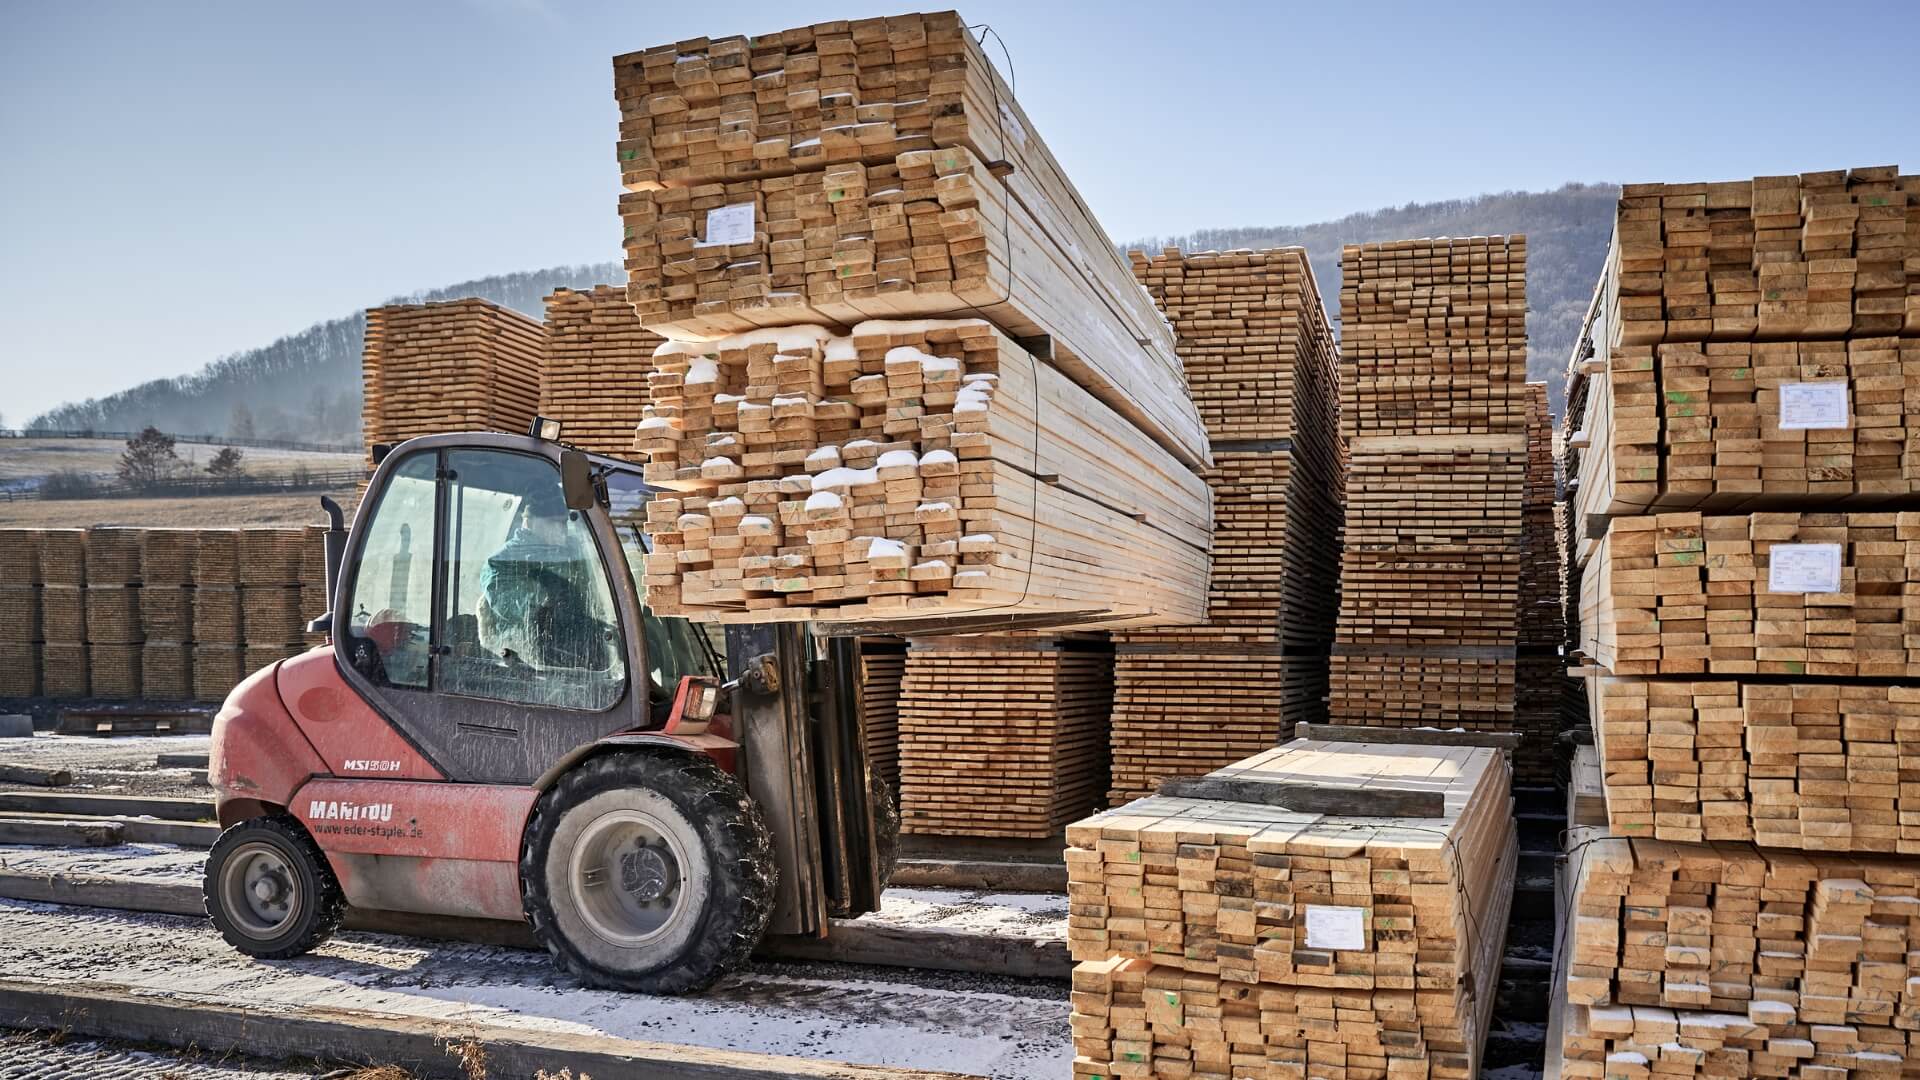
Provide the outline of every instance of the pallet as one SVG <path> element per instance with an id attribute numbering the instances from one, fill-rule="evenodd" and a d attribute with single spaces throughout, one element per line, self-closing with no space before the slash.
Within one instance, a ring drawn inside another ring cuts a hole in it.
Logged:
<path id="1" fill-rule="evenodd" d="M 1060 369 L 1187 466 L 1206 464 L 1205 434 L 1184 387 L 1172 337 L 1122 260 L 957 14 L 945 13 L 816 25 L 752 37 L 678 42 L 615 58 L 629 291 L 644 324 L 672 337 L 714 338 L 759 327 L 803 323 L 852 326 L 862 321 L 976 314 L 1019 338 L 1050 337 Z M 744 218 L 727 236 L 716 230 L 729 214 Z"/>
<path id="2" fill-rule="evenodd" d="M 1592 662 L 1616 675 L 1744 674 L 1892 678 L 1920 675 L 1920 513 L 1767 513 L 1720 515 L 1680 512 L 1613 520 L 1583 570 L 1581 608 L 1582 650 Z M 1777 581 L 1773 569 L 1775 547 L 1792 548 Z M 1788 572 L 1809 558 L 1811 576 Z M 1810 545 L 1838 545 L 1827 553 Z"/>
<path id="3" fill-rule="evenodd" d="M 1494 748 L 1392 746 L 1296 740 L 1208 778 L 1306 787 L 1352 807 L 1340 815 L 1306 813 L 1259 805 L 1153 796 L 1069 827 L 1070 948 L 1077 961 L 1073 1018 L 1076 1077 L 1121 1075 L 1146 1062 L 1156 1075 L 1222 1074 L 1250 1054 L 1266 1069 L 1359 1070 L 1386 1076 L 1388 1061 L 1412 1059 L 1426 1076 L 1475 1077 L 1492 1005 L 1517 855 L 1506 768 Z M 1393 818 L 1368 815 L 1401 789 L 1439 796 L 1443 818 Z"/>
<path id="4" fill-rule="evenodd" d="M 655 357 L 651 404 L 635 438 L 650 482 L 684 493 L 649 502 L 644 527 L 654 541 L 646 572 L 654 611 L 705 620 L 756 622 L 783 619 L 857 623 L 977 613 L 1061 615 L 1077 623 L 1090 611 L 1121 624 L 1184 624 L 1199 621 L 1207 571 L 1210 509 L 1204 482 L 1058 372 L 982 320 L 866 324 L 849 338 L 811 327 L 795 327 L 664 350 Z"/>
<path id="5" fill-rule="evenodd" d="M 623 457 L 631 454 L 634 429 L 648 402 L 648 372 L 652 354 L 665 339 L 643 328 L 623 289 L 603 284 L 583 292 L 561 287 L 546 298 L 546 352 L 540 388 L 540 416 L 562 423 L 562 441 L 590 452 Z"/>
<path id="6" fill-rule="evenodd" d="M 1107 789 L 1107 724 L 1113 692 L 1112 654 L 1102 636 L 1079 637 L 915 638 L 907 652 L 899 702 L 899 758 L 901 826 L 904 834 L 1048 838 L 1096 806 Z"/>

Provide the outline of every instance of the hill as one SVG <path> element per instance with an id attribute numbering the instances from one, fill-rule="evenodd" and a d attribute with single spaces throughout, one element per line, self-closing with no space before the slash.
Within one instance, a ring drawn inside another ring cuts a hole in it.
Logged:
<path id="1" fill-rule="evenodd" d="M 1561 406 L 1560 379 L 1607 252 L 1619 190 L 1615 185 L 1570 183 L 1552 192 L 1508 192 L 1452 201 L 1420 203 L 1350 215 L 1337 221 L 1303 226 L 1242 227 L 1201 230 L 1186 236 L 1151 238 L 1128 245 L 1151 252 L 1168 245 L 1188 250 L 1223 250 L 1298 245 L 1306 247 L 1331 318 L 1338 319 L 1340 251 L 1343 245 L 1423 237 L 1523 233 L 1528 237 L 1529 379 L 1547 381 L 1556 413 Z"/>
<path id="2" fill-rule="evenodd" d="M 146 382 L 107 396 L 61 406 L 35 417 L 27 427 L 110 431 L 137 430 L 150 424 L 175 432 L 353 444 L 359 442 L 361 397 L 360 372 L 364 311 L 319 323 L 260 348 L 220 357 L 193 374 Z M 490 276 L 369 304 L 418 303 L 478 296 L 543 319 L 543 298 L 559 287 L 586 288 L 620 279 L 620 265 L 610 262 Z"/>
<path id="3" fill-rule="evenodd" d="M 1610 185 L 1568 184 L 1553 192 L 1507 192 L 1460 200 L 1408 204 L 1305 226 L 1249 226 L 1201 230 L 1186 236 L 1147 238 L 1124 245 L 1152 251 L 1169 244 L 1192 250 L 1301 245 L 1308 248 L 1329 312 L 1337 318 L 1340 250 L 1343 244 L 1432 236 L 1525 232 L 1529 237 L 1530 378 L 1549 380 L 1558 408 L 1558 380 L 1604 258 L 1618 189 Z M 30 422 L 29 427 L 131 431 L 150 424 L 172 431 L 351 443 L 359 441 L 360 405 L 359 367 L 365 315 L 356 313 L 309 327 L 264 347 L 218 358 L 197 373 L 147 382 L 118 393 L 52 409 Z M 551 268 L 477 279 L 379 303 L 419 302 L 478 296 L 540 317 L 543 297 L 557 287 L 584 288 L 622 278 L 618 263 Z"/>

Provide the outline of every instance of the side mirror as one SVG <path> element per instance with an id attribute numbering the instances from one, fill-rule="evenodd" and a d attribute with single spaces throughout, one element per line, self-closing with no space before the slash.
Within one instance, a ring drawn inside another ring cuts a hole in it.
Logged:
<path id="1" fill-rule="evenodd" d="M 591 466 L 587 455 L 577 450 L 563 450 L 560 457 L 560 465 L 564 502 L 569 510 L 587 510 L 595 505 L 595 495 Z"/>

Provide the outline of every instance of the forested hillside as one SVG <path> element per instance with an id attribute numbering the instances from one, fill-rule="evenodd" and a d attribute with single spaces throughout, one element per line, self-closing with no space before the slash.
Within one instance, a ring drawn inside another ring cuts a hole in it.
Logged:
<path id="1" fill-rule="evenodd" d="M 104 430 L 136 430 L 150 424 L 171 432 L 224 434 L 350 444 L 359 442 L 361 396 L 360 369 L 364 311 L 316 324 L 264 347 L 221 357 L 197 373 L 147 382 L 115 394 L 53 409 L 30 421 L 29 427 Z M 585 288 L 616 280 L 622 271 L 612 262 L 551 268 L 484 278 L 368 304 L 427 302 L 479 296 L 540 318 L 544 316 L 543 298 L 559 287 Z"/>
<path id="2" fill-rule="evenodd" d="M 1186 236 L 1147 239 L 1130 245 L 1152 251 L 1170 245 L 1189 250 L 1306 246 L 1330 314 L 1337 319 L 1342 245 L 1424 237 L 1525 233 L 1528 239 L 1529 379 L 1548 381 L 1556 412 L 1560 407 L 1560 378 L 1606 255 L 1619 188 L 1612 185 L 1570 183 L 1553 192 L 1508 192 L 1461 200 L 1416 204 L 1351 215 L 1336 221 L 1304 226 L 1240 227 L 1202 230 Z"/>
<path id="3" fill-rule="evenodd" d="M 1187 236 L 1140 239 L 1126 245 L 1151 251 L 1170 244 L 1193 250 L 1303 245 L 1309 250 L 1323 295 L 1337 319 L 1340 250 L 1343 244 L 1432 236 L 1524 232 L 1529 237 L 1530 378 L 1549 380 L 1558 407 L 1558 381 L 1605 254 L 1617 188 L 1608 185 L 1570 184 L 1550 193 L 1511 192 L 1358 213 L 1333 222 L 1300 226 L 1251 226 L 1202 230 Z M 261 348 L 221 357 L 197 373 L 148 382 L 111 395 L 57 408 L 31 420 L 30 427 L 131 430 L 152 424 L 169 431 L 353 443 L 359 440 L 360 392 L 359 372 L 364 314 L 356 313 L 315 325 Z M 582 288 L 621 279 L 617 263 L 600 263 L 488 277 L 376 303 L 421 302 L 477 295 L 540 317 L 543 297 L 559 286 Z"/>

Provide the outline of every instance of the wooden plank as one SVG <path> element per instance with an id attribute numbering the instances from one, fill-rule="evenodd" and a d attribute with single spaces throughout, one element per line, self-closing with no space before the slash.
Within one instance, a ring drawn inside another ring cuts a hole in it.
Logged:
<path id="1" fill-rule="evenodd" d="M 777 1077 L 834 1078 L 838 1080 L 935 1080 L 964 1074 L 861 1065 L 492 1024 L 417 1018 L 393 1014 L 315 1006 L 280 1008 L 264 1019 L 258 1010 L 206 1000 L 164 997 L 105 982 L 76 983 L 14 978 L 0 980 L 0 1026 L 29 1030 L 59 1030 L 73 1036 L 172 1046 L 216 1055 L 239 1054 L 269 1059 L 300 1058 L 406 1068 L 411 1075 L 459 1079 L 468 1075 L 448 1051 L 449 1044 L 472 1045 L 484 1054 L 488 1068 L 510 1076 L 556 1075 L 568 1069 L 605 1078 L 660 1078 L 664 1080 L 753 1080 Z"/>
<path id="2" fill-rule="evenodd" d="M 73 782 L 71 769 L 18 764 L 0 763 L 0 783 L 10 783 L 49 787 L 65 786 Z"/>
<path id="3" fill-rule="evenodd" d="M 1446 816 L 1444 795 L 1434 791 L 1367 787 L 1363 790 L 1343 790 L 1314 785 L 1219 777 L 1168 778 L 1160 783 L 1158 793 L 1167 797 L 1268 806 L 1302 812 L 1353 816 L 1375 814 L 1382 816 L 1417 818 L 1438 818 Z"/>
<path id="4" fill-rule="evenodd" d="M 0 817 L 0 844 L 100 847 L 118 845 L 127 839 L 124 828 L 118 822 Z"/>
<path id="5" fill-rule="evenodd" d="M 41 792 L 0 792 L 0 811 L 101 816 L 147 816 L 164 820 L 187 821 L 214 820 L 214 803 L 203 799 Z"/>
<path id="6" fill-rule="evenodd" d="M 1489 747 L 1510 750 L 1518 745 L 1519 735 L 1509 733 L 1333 724 L 1302 725 L 1297 731 L 1298 738 L 1328 741 L 1412 745 Z"/>

